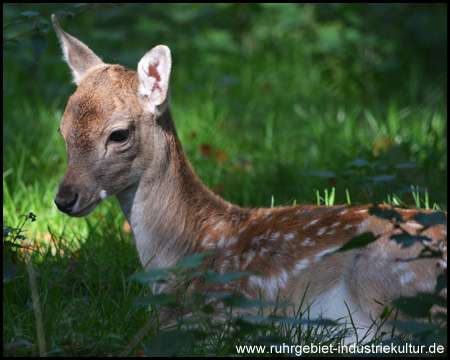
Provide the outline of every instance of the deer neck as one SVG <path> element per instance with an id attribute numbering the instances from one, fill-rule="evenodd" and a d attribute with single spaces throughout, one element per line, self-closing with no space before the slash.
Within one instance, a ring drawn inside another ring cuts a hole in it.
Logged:
<path id="1" fill-rule="evenodd" d="M 179 259 L 191 254 L 207 251 L 203 241 L 207 236 L 209 244 L 213 241 L 218 241 L 219 234 L 213 230 L 219 221 L 222 227 L 232 226 L 247 217 L 248 210 L 242 209 L 223 200 L 207 188 L 196 175 L 183 150 L 172 121 L 170 111 L 166 110 L 158 120 L 159 124 L 158 131 L 164 132 L 165 141 L 162 152 L 153 161 L 157 161 L 160 169 L 157 179 L 151 171 L 155 168 L 153 164 L 149 164 L 139 181 L 121 192 L 117 196 L 122 210 L 132 229 L 140 259 L 144 267 L 148 269 L 174 266 Z M 212 232 L 217 234 L 211 237 Z"/>

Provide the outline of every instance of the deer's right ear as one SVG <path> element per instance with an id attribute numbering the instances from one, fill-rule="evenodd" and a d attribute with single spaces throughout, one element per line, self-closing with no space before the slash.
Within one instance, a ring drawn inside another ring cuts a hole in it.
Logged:
<path id="1" fill-rule="evenodd" d="M 144 55 L 138 65 L 139 87 L 139 91 L 144 97 L 148 110 L 152 113 L 156 115 L 163 113 L 165 108 L 169 101 L 169 84 L 171 68 L 171 56 L 170 49 L 166 46 L 160 45 L 155 47 Z"/>
<path id="2" fill-rule="evenodd" d="M 102 60 L 91 50 L 87 46 L 77 39 L 63 31 L 58 23 L 56 17 L 53 13 L 52 18 L 53 26 L 60 42 L 65 60 L 68 64 L 72 74 L 74 83 L 78 85 L 88 70 L 89 70 L 95 66 L 103 64 Z"/>

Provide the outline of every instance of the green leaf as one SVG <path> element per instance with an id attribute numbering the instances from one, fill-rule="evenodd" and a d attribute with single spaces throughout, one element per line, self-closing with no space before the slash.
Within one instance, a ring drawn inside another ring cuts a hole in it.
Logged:
<path id="1" fill-rule="evenodd" d="M 24 247 L 20 245 L 12 242 L 10 241 L 3 241 L 3 245 L 4 247 L 8 247 L 12 248 L 13 247 L 18 248 L 22 248 Z"/>
<path id="2" fill-rule="evenodd" d="M 302 171 L 301 173 L 304 175 L 310 176 L 314 176 L 331 179 L 332 178 L 336 178 L 336 174 L 334 172 L 330 171 Z"/>
<path id="3" fill-rule="evenodd" d="M 367 161 L 363 159 L 357 159 L 355 160 L 350 162 L 346 164 L 347 168 L 352 168 L 357 169 L 366 168 L 370 169 L 371 168 L 371 164 Z"/>
<path id="4" fill-rule="evenodd" d="M 28 17 L 35 17 L 39 15 L 39 13 L 34 11 L 24 11 L 26 12 L 22 12 L 20 15 Z"/>
<path id="5" fill-rule="evenodd" d="M 168 269 L 160 268 L 161 269 L 156 269 L 148 271 L 136 273 L 129 277 L 128 280 L 133 281 L 137 281 L 143 284 L 149 284 L 163 281 L 168 274 Z"/>
<path id="6" fill-rule="evenodd" d="M 386 318 L 389 314 L 389 308 L 386 306 L 384 306 L 382 313 L 380 315 L 380 319 L 382 320 Z"/>
<path id="7" fill-rule="evenodd" d="M 3 230 L 3 238 L 7 237 L 11 233 L 13 233 L 21 229 L 17 229 L 8 227 L 4 227 Z"/>
<path id="8" fill-rule="evenodd" d="M 194 268 L 200 266 L 204 264 L 207 257 L 212 255 L 215 253 L 213 252 L 206 252 L 204 253 L 203 253 L 191 255 L 179 260 L 177 263 L 178 266 L 180 266 L 188 268 Z"/>
<path id="9" fill-rule="evenodd" d="M 231 271 L 223 275 L 221 275 L 217 274 L 212 271 L 206 271 L 203 276 L 207 283 L 224 283 L 243 278 L 247 277 L 251 275 L 250 273 L 243 272 L 239 272 Z"/>
<path id="10" fill-rule="evenodd" d="M 384 183 L 391 183 L 395 180 L 397 175 L 395 174 L 386 174 L 384 175 L 377 175 L 369 177 L 366 178 L 366 180 L 370 181 L 375 185 L 381 184 Z"/>

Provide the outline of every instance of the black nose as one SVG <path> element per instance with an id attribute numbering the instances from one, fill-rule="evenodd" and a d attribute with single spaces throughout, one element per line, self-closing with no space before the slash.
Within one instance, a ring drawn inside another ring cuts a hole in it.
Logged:
<path id="1" fill-rule="evenodd" d="M 54 201 L 59 210 L 65 213 L 70 213 L 73 209 L 77 202 L 78 198 L 78 194 L 68 189 L 61 191 L 61 188 Z"/>

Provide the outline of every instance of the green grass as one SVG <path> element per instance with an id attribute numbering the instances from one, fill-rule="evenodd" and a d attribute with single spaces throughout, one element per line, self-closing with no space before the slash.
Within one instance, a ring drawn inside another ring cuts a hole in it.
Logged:
<path id="1" fill-rule="evenodd" d="M 431 77 L 417 66 L 403 69 L 394 83 L 376 72 L 367 71 L 364 62 L 349 58 L 356 48 L 317 50 L 315 41 L 308 38 L 308 30 L 284 31 L 276 26 L 273 38 L 269 37 L 271 22 L 279 10 L 264 11 L 254 19 L 253 32 L 242 28 L 242 39 L 206 20 L 202 31 L 197 31 L 188 18 L 201 13 L 202 7 L 188 7 L 185 13 L 177 7 L 167 10 L 150 6 L 151 10 L 158 9 L 161 19 L 136 16 L 136 7 L 103 8 L 95 15 L 85 13 L 61 24 L 68 32 L 82 39 L 109 62 L 118 62 L 133 68 L 145 52 L 158 43 L 166 43 L 171 47 L 174 61 L 171 83 L 173 116 L 182 143 L 195 169 L 205 183 L 231 202 L 250 207 L 326 202 L 343 203 L 362 203 L 386 201 L 447 209 L 447 129 L 446 80 Z M 48 353 L 61 356 L 118 355 L 124 350 L 135 334 L 152 316 L 142 307 L 131 306 L 135 299 L 149 292 L 149 288 L 127 279 L 141 267 L 130 236 L 124 229 L 124 220 L 115 199 L 107 200 L 85 219 L 69 218 L 57 210 L 53 200 L 66 166 L 65 144 L 57 129 L 69 96 L 74 90 L 67 67 L 62 61 L 56 37 L 50 32 L 48 46 L 40 62 L 35 64 L 26 37 L 13 50 L 4 53 L 3 132 L 3 220 L 5 225 L 18 226 L 20 214 L 36 213 L 37 221 L 26 225 L 25 237 L 38 248 L 31 255 L 37 277 Z M 37 336 L 27 273 L 20 251 L 14 280 L 3 284 L 3 339 L 5 355 L 38 355 Z M 31 6 L 20 5 L 5 7 L 7 24 Z M 47 17 L 57 9 L 44 5 L 37 10 Z M 321 37 L 326 35 L 318 17 L 315 24 Z M 164 27 L 170 18 L 182 25 Z M 150 344 L 151 333 L 144 338 L 143 344 Z M 224 348 L 223 354 L 234 353 Z M 175 20 L 166 14 L 172 12 Z M 122 26 L 112 27 L 118 21 Z"/>

